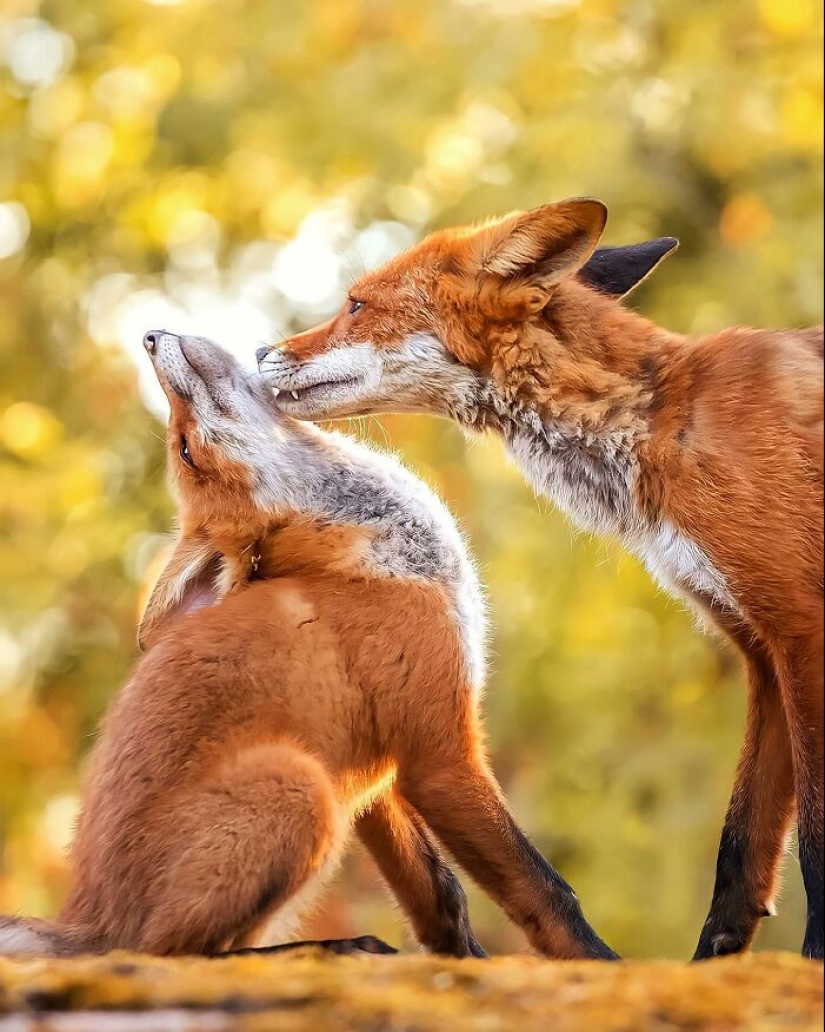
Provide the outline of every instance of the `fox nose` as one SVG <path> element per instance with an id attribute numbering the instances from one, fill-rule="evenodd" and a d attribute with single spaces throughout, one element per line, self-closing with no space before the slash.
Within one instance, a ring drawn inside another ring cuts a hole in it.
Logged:
<path id="1" fill-rule="evenodd" d="M 178 339 L 176 335 L 168 333 L 164 330 L 158 330 L 146 333 L 143 339 L 143 343 L 146 350 L 151 354 L 155 352 L 161 341 L 165 336 L 176 340 Z"/>
<path id="2" fill-rule="evenodd" d="M 259 365 L 263 362 L 270 352 L 270 346 L 261 346 L 255 353 L 256 359 Z"/>

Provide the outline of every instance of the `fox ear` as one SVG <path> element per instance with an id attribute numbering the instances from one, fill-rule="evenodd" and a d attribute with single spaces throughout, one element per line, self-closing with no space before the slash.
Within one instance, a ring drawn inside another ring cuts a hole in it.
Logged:
<path id="1" fill-rule="evenodd" d="M 601 293 L 618 298 L 626 296 L 651 275 L 658 265 L 679 247 L 679 242 L 676 238 L 666 237 L 631 245 L 598 249 L 581 269 L 578 274 L 578 278 Z"/>
<path id="2" fill-rule="evenodd" d="M 221 557 L 207 541 L 182 535 L 174 545 L 171 555 L 152 592 L 139 626 L 138 643 L 141 650 L 146 651 L 160 630 L 174 617 L 212 605 L 218 601 L 222 594 L 219 581 L 222 570 Z"/>
<path id="3" fill-rule="evenodd" d="M 477 258 L 482 273 L 506 279 L 519 279 L 546 297 L 556 284 L 577 272 L 591 257 L 604 231 L 607 219 L 607 208 L 601 201 L 590 199 L 572 199 L 510 216 L 479 231 L 476 238 Z"/>

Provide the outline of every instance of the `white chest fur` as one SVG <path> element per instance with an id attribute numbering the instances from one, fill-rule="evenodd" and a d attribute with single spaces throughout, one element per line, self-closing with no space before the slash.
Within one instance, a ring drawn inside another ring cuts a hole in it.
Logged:
<path id="1" fill-rule="evenodd" d="M 595 435 L 544 424 L 535 413 L 524 413 L 521 419 L 522 425 L 509 439 L 510 452 L 537 492 L 549 498 L 578 525 L 595 533 L 615 535 L 643 561 L 651 574 L 666 589 L 676 594 L 699 595 L 735 612 L 739 607 L 723 576 L 702 549 L 667 519 L 652 522 L 644 517 L 637 504 L 635 490 L 639 469 L 632 441 L 620 432 Z"/>
<path id="2" fill-rule="evenodd" d="M 740 613 L 739 606 L 724 577 L 698 545 L 667 520 L 663 520 L 656 526 L 648 529 L 635 542 L 627 541 L 628 547 L 642 559 L 649 571 L 664 588 L 679 595 L 687 592 L 691 595 L 711 600 L 720 607 L 735 613 Z"/>

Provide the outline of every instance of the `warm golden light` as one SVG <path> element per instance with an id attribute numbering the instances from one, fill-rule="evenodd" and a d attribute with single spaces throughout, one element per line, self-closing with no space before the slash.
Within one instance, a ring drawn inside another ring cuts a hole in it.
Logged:
<path id="1" fill-rule="evenodd" d="M 167 404 L 140 343 L 151 327 L 218 337 L 252 368 L 255 349 L 332 315 L 360 273 L 385 261 L 435 227 L 469 222 L 573 195 L 598 195 L 610 205 L 609 245 L 674 234 L 683 246 L 631 300 L 633 306 L 677 331 L 704 332 L 739 323 L 793 327 L 822 321 L 822 9 L 815 0 L 625 3 L 614 0 L 306 0 L 300 3 L 10 1 L 0 15 L 0 910 L 52 913 L 66 888 L 63 850 L 77 805 L 82 768 L 99 720 L 136 658 L 135 624 L 173 530 L 163 437 Z M 614 946 L 633 955 L 688 956 L 706 911 L 718 834 L 740 738 L 745 698 L 742 675 L 733 656 L 694 632 L 691 617 L 660 595 L 640 566 L 612 544 L 572 535 L 565 520 L 533 497 L 492 440 L 470 445 L 447 423 L 409 416 L 344 426 L 396 450 L 441 491 L 466 530 L 489 590 L 495 660 L 486 702 L 493 760 L 522 824 L 575 885 L 595 923 Z M 373 869 L 357 858 L 343 872 L 338 930 L 401 936 Z M 763 944 L 796 949 L 804 903 L 795 877 Z M 473 895 L 473 922 L 490 950 L 519 949 L 521 942 L 480 895 Z"/>

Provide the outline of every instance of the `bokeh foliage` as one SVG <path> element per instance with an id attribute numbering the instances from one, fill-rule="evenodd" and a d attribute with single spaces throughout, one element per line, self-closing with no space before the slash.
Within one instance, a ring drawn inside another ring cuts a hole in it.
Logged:
<path id="1" fill-rule="evenodd" d="M 677 234 L 683 247 L 632 302 L 673 329 L 701 332 L 737 322 L 794 326 L 822 319 L 822 22 L 816 0 L 729 0 L 725 4 L 637 0 L 195 0 L 176 4 L 99 0 L 3 0 L 0 36 L 0 911 L 51 912 L 65 889 L 63 851 L 76 810 L 79 773 L 100 715 L 133 662 L 135 615 L 173 516 L 163 477 L 162 424 L 145 409 L 157 400 L 139 388 L 139 334 L 159 324 L 211 333 L 243 350 L 318 319 L 341 301 L 349 272 L 379 260 L 429 228 L 576 194 L 597 194 L 612 205 L 608 242 Z M 487 706 L 494 762 L 522 823 L 576 886 L 593 921 L 616 947 L 633 955 L 687 955 L 709 902 L 717 839 L 742 730 L 744 691 L 736 657 L 696 633 L 681 607 L 658 595 L 644 572 L 615 546 L 572 535 L 563 518 L 535 501 L 494 442 L 468 445 L 454 428 L 433 420 L 399 418 L 352 428 L 390 442 L 444 495 L 466 528 L 490 591 L 494 661 Z M 370 931 L 398 939 L 397 921 L 364 857 L 355 857 L 327 898 L 316 922 L 319 932 Z M 783 915 L 761 942 L 797 948 L 804 910 L 793 860 Z M 476 892 L 472 906 L 479 936 L 493 949 L 519 948 L 521 940 Z"/>

